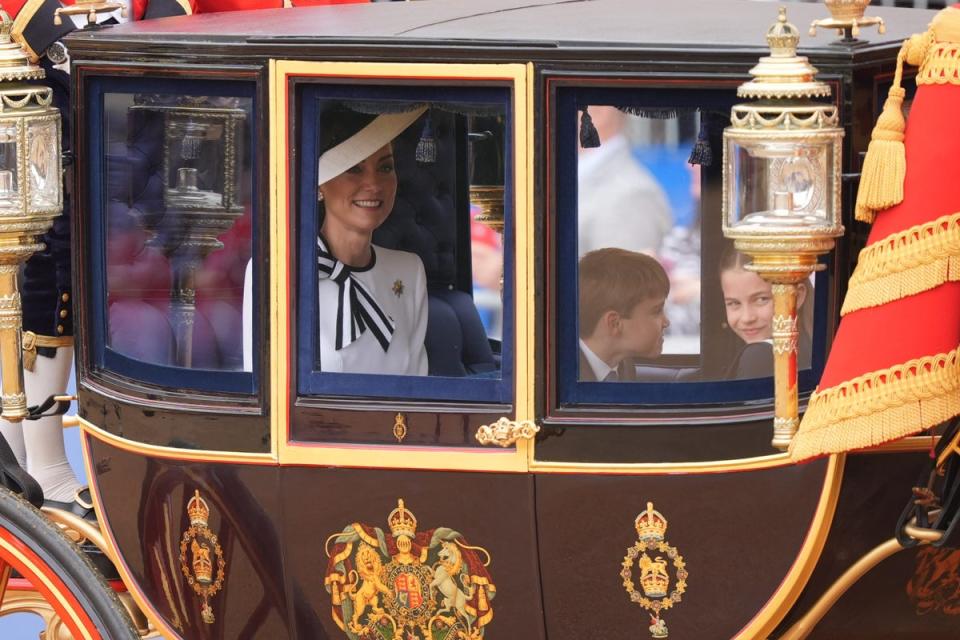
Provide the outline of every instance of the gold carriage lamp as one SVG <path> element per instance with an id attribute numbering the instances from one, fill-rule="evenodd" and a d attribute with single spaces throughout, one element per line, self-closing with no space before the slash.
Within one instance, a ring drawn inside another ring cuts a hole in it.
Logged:
<path id="1" fill-rule="evenodd" d="M 841 137 L 836 106 L 813 99 L 830 97 L 830 87 L 814 79 L 817 71 L 806 58 L 795 55 L 800 36 L 796 27 L 787 22 L 785 8 L 780 8 L 779 20 L 766 32 L 771 53 L 750 71 L 754 79 L 738 87 L 738 97 L 756 100 L 733 106 L 730 126 L 724 130 L 723 199 L 723 233 L 734 242 L 736 249 L 753 259 L 747 268 L 773 284 L 774 303 L 773 338 L 775 393 L 774 446 L 785 450 L 798 427 L 797 365 L 798 360 L 797 293 L 799 284 L 818 268 L 818 256 L 829 251 L 844 230 L 841 221 Z"/>
<path id="2" fill-rule="evenodd" d="M 17 279 L 20 267 L 34 253 L 45 248 L 40 239 L 62 210 L 61 159 L 61 123 L 59 110 L 52 106 L 52 91 L 49 87 L 24 81 L 44 79 L 45 71 L 29 62 L 27 52 L 11 39 L 13 20 L 0 8 L 0 372 L 2 376 L 2 417 L 10 421 L 21 421 L 27 414 L 21 347 L 22 311 Z"/>
<path id="3" fill-rule="evenodd" d="M 504 135 L 504 122 L 502 116 L 471 116 L 469 124 L 470 200 L 481 210 L 474 219 L 501 234 L 504 227 L 504 159 L 503 155 Z"/>
<path id="4" fill-rule="evenodd" d="M 125 4 L 121 2 L 112 2 L 100 0 L 77 0 L 72 6 L 65 6 L 56 9 L 54 13 L 54 24 L 58 26 L 62 24 L 62 15 L 82 15 L 86 17 L 87 21 L 87 27 L 97 27 L 97 15 L 101 13 L 109 13 L 119 9 L 122 17 L 127 17 L 127 9 Z"/>
<path id="5" fill-rule="evenodd" d="M 883 19 L 878 17 L 864 17 L 865 11 L 871 0 L 824 0 L 825 4 L 830 12 L 832 17 L 813 21 L 809 31 L 809 36 L 815 36 L 817 27 L 824 29 L 834 29 L 843 35 L 842 42 L 851 42 L 858 37 L 860 27 L 876 25 L 880 34 L 885 34 L 885 25 Z"/>
<path id="6" fill-rule="evenodd" d="M 139 96 L 131 110 L 161 121 L 163 126 L 163 207 L 161 211 L 149 211 L 141 214 L 139 222 L 150 235 L 149 245 L 160 249 L 170 261 L 172 272 L 170 311 L 175 335 L 176 365 L 191 367 L 197 268 L 210 253 L 224 247 L 218 237 L 230 228 L 244 212 L 240 184 L 243 161 L 242 127 L 247 115 L 233 98 L 201 97 L 185 96 L 168 103 L 156 96 Z"/>

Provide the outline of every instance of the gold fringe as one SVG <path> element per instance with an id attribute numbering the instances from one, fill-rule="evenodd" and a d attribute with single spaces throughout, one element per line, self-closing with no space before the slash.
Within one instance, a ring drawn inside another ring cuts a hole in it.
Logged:
<path id="1" fill-rule="evenodd" d="M 883 370 L 875 371 L 813 394 L 796 436 L 790 446 L 790 456 L 794 463 L 822 455 L 866 448 L 913 434 L 934 426 L 960 413 L 960 347 L 949 352 L 916 359 Z"/>
<path id="2" fill-rule="evenodd" d="M 873 130 L 862 168 L 855 209 L 855 219 L 872 224 L 877 212 L 900 203 L 903 198 L 903 185 L 906 171 L 905 150 L 903 142 L 906 125 L 902 110 L 905 91 L 901 86 L 903 65 L 910 41 L 904 42 L 898 55 L 895 75 L 881 114 Z"/>
<path id="3" fill-rule="evenodd" d="M 860 252 L 856 268 L 849 281 L 849 287 L 841 311 L 841 316 L 863 308 L 876 306 L 929 290 L 948 282 L 960 281 L 960 213 L 954 213 L 891 235 L 866 247 Z"/>
<path id="4" fill-rule="evenodd" d="M 937 43 L 932 46 L 921 67 L 916 79 L 917 85 L 960 84 L 960 44 L 954 43 Z"/>

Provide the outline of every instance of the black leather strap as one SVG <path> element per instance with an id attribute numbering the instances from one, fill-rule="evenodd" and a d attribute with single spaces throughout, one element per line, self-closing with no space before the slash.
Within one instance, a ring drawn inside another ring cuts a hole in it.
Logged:
<path id="1" fill-rule="evenodd" d="M 960 455 L 952 454 L 947 457 L 942 466 L 938 469 L 935 464 L 947 446 L 949 446 L 960 430 L 960 418 L 955 418 L 948 423 L 943 431 L 929 463 L 913 489 L 911 498 L 904 509 L 897 524 L 896 537 L 899 543 L 905 547 L 917 546 L 918 541 L 905 533 L 905 526 L 912 522 L 922 528 L 938 530 L 945 534 L 932 546 L 943 547 L 955 547 L 960 545 L 960 476 Z"/>
<path id="2" fill-rule="evenodd" d="M 43 504 L 44 499 L 42 489 L 35 479 L 26 472 L 19 464 L 14 454 L 6 440 L 0 435 L 0 484 L 22 497 L 38 508 Z"/>
<path id="3" fill-rule="evenodd" d="M 27 408 L 28 414 L 25 420 L 36 420 L 41 418 L 65 414 L 70 409 L 71 401 L 61 400 L 57 400 L 57 395 L 51 395 L 39 405 L 34 405 Z"/>

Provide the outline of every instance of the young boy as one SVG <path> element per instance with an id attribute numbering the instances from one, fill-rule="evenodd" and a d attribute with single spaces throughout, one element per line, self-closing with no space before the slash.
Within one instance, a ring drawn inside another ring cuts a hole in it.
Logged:
<path id="1" fill-rule="evenodd" d="M 583 381 L 629 381 L 637 379 L 632 361 L 635 357 L 659 357 L 663 344 L 663 333 L 670 324 L 664 313 L 664 303 L 670 287 L 668 276 L 660 263 L 648 255 L 617 248 L 606 248 L 589 252 L 579 260 L 579 313 L 580 359 L 579 378 Z"/>

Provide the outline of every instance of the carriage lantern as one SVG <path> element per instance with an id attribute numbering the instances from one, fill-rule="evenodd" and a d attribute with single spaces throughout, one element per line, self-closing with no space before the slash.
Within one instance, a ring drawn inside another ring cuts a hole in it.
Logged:
<path id="1" fill-rule="evenodd" d="M 503 143 L 505 135 L 503 116 L 476 115 L 470 117 L 469 133 L 470 147 L 470 202 L 479 207 L 480 213 L 474 219 L 502 235 L 504 227 L 504 168 Z"/>
<path id="2" fill-rule="evenodd" d="M 163 207 L 141 213 L 140 222 L 151 236 L 148 244 L 161 250 L 170 261 L 172 270 L 171 313 L 175 336 L 177 366 L 191 367 L 197 268 L 210 253 L 224 247 L 218 236 L 227 231 L 244 212 L 240 183 L 242 162 L 242 126 L 247 114 L 232 98 L 179 97 L 172 104 L 157 96 L 140 96 L 131 111 L 145 114 L 163 126 Z"/>
<path id="3" fill-rule="evenodd" d="M 34 253 L 45 248 L 40 239 L 62 210 L 61 155 L 61 124 L 59 110 L 52 106 L 52 89 L 39 84 L 24 81 L 44 79 L 45 71 L 30 62 L 26 51 L 11 39 L 13 21 L 5 11 L 0 10 L 0 370 L 2 374 L 2 417 L 11 421 L 20 421 L 27 415 L 22 366 L 21 340 L 22 314 L 17 278 L 20 267 Z"/>
<path id="4" fill-rule="evenodd" d="M 830 97 L 830 86 L 815 80 L 816 69 L 803 57 L 795 55 L 800 32 L 786 20 L 786 10 L 781 7 L 778 21 L 767 31 L 770 55 L 762 58 L 750 72 L 754 79 L 738 87 L 738 97 L 755 100 L 732 107 L 730 126 L 724 130 L 723 198 L 723 233 L 734 241 L 736 249 L 753 259 L 747 268 L 773 284 L 774 305 L 773 338 L 775 391 L 774 447 L 787 448 L 798 426 L 797 364 L 798 353 L 797 287 L 818 268 L 818 256 L 831 250 L 837 237 L 844 231 L 841 221 L 841 137 L 836 106 L 813 99 Z"/>

